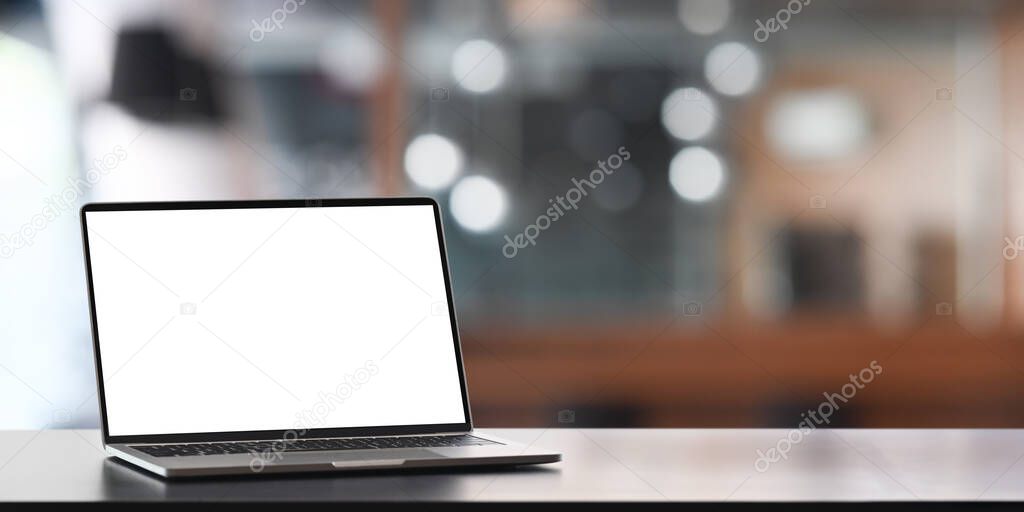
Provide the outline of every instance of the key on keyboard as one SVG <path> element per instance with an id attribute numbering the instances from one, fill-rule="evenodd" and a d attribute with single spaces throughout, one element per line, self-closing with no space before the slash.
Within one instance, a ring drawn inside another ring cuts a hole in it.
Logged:
<path id="1" fill-rule="evenodd" d="M 412 436 L 395 437 L 302 439 L 289 442 L 279 441 L 251 441 L 150 445 L 136 445 L 131 447 L 156 457 L 189 456 L 258 453 L 279 451 L 290 452 L 397 448 L 426 447 L 447 447 L 489 445 L 498 443 L 470 435 L 458 435 Z"/>

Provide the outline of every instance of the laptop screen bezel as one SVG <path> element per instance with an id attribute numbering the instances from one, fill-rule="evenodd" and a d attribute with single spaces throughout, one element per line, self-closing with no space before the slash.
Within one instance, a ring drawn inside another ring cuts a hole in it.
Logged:
<path id="1" fill-rule="evenodd" d="M 404 197 L 398 198 L 348 199 L 298 199 L 276 200 L 212 201 L 145 202 L 89 203 L 82 206 L 80 212 L 85 269 L 88 293 L 95 368 L 103 439 L 104 444 L 194 442 L 282 439 L 288 433 L 297 429 L 288 429 L 220 432 L 201 432 L 110 436 L 109 430 L 92 270 L 90 257 L 87 212 L 98 212 L 161 210 L 243 209 L 341 207 L 394 206 L 431 206 L 433 211 L 455 351 L 465 423 L 399 425 L 367 427 L 313 428 L 303 433 L 302 438 L 383 436 L 467 432 L 473 429 L 460 340 L 457 324 L 440 207 L 434 199 L 427 197 Z"/>

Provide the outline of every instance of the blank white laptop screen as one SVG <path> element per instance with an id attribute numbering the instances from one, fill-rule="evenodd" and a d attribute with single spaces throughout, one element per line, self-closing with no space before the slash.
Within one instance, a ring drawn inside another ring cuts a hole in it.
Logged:
<path id="1" fill-rule="evenodd" d="M 459 374 L 433 208 L 428 205 L 301 208 L 257 208 L 85 212 L 109 435 L 132 435 L 466 423 Z"/>

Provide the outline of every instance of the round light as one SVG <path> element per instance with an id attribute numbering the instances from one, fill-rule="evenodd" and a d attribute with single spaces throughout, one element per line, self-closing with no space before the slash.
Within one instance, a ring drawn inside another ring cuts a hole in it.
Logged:
<path id="1" fill-rule="evenodd" d="M 375 84 L 382 73 L 385 61 L 385 57 L 379 43 L 363 31 L 352 25 L 345 25 L 327 39 L 319 55 L 320 64 L 327 77 L 334 83 L 346 88 L 361 91 L 369 90 Z"/>
<path id="2" fill-rule="evenodd" d="M 495 228 L 502 220 L 506 212 L 507 205 L 505 193 L 501 186 L 490 179 L 482 176 L 470 176 L 459 181 L 452 189 L 450 200 L 450 207 L 454 218 L 465 229 L 475 232 L 484 232 Z"/>
<path id="3" fill-rule="evenodd" d="M 727 0 L 680 0 L 678 7 L 678 13 L 680 20 L 686 29 L 696 34 L 705 35 L 712 34 L 724 28 L 729 19 L 731 11 L 731 2 Z"/>
<path id="4" fill-rule="evenodd" d="M 719 193 L 725 180 L 724 167 L 720 159 L 713 152 L 701 147 L 689 147 L 681 150 L 670 162 L 669 176 L 670 184 L 678 195 L 684 199 L 693 202 L 704 202 L 716 197 Z"/>
<path id="5" fill-rule="evenodd" d="M 463 88 L 471 92 L 481 94 L 491 92 L 503 83 L 507 70 L 506 58 L 503 51 L 499 47 L 487 40 L 472 40 L 463 43 L 455 51 L 452 58 L 452 74 L 457 83 Z"/>
<path id="6" fill-rule="evenodd" d="M 741 43 L 733 42 L 727 42 L 715 46 L 708 54 L 705 61 L 705 75 L 710 84 L 720 93 L 732 96 L 745 94 L 751 91 L 759 82 L 761 71 L 760 59 L 751 49 Z"/>
<path id="7" fill-rule="evenodd" d="M 426 189 L 435 190 L 449 186 L 461 171 L 463 163 L 463 154 L 457 145 L 445 137 L 435 134 L 425 134 L 417 137 L 408 145 L 404 157 L 404 164 L 407 175 L 417 185 Z"/>
<path id="8" fill-rule="evenodd" d="M 717 114 L 717 107 L 713 100 L 700 90 L 692 87 L 674 90 L 662 103 L 661 114 L 663 124 L 670 134 L 677 138 L 688 141 L 698 140 L 708 135 L 715 126 Z"/>

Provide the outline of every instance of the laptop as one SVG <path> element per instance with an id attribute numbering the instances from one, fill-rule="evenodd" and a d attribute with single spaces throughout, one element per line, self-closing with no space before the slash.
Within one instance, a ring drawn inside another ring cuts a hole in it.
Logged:
<path id="1" fill-rule="evenodd" d="M 465 466 L 542 464 L 560 461 L 561 454 L 473 430 L 439 206 L 428 198 L 195 202 L 93 203 L 82 207 L 81 216 L 103 441 L 107 453 L 163 477 L 177 477 Z"/>

